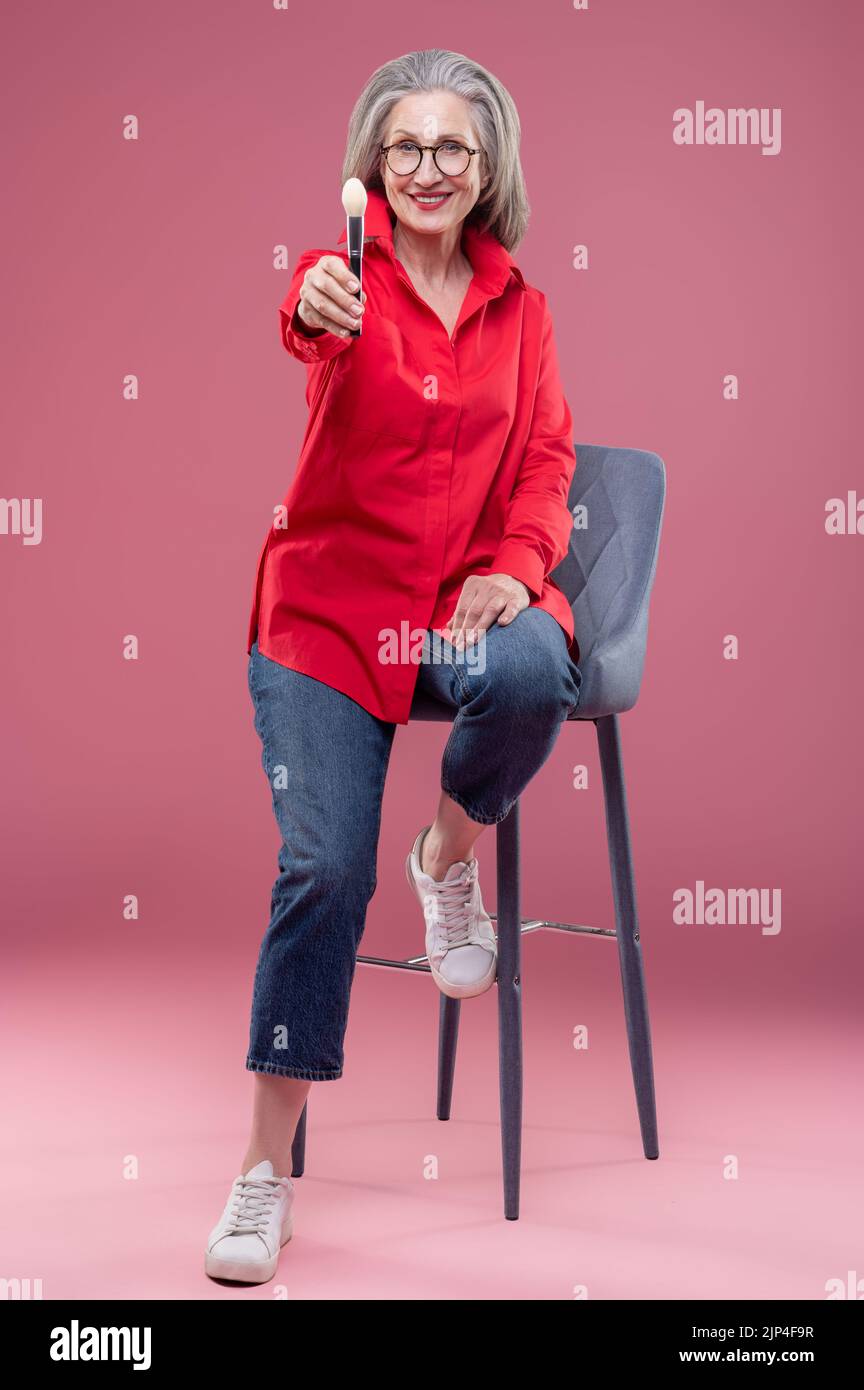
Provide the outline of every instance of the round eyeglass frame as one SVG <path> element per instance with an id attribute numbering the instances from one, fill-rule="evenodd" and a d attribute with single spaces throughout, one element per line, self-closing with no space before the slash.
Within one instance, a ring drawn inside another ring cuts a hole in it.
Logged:
<path id="1" fill-rule="evenodd" d="M 423 153 L 428 150 L 432 152 L 435 165 L 439 172 L 445 177 L 458 177 L 465 173 L 470 166 L 470 159 L 475 155 L 482 152 L 482 147 L 473 148 L 465 146 L 457 141 L 443 141 L 438 145 L 417 145 L 417 141 L 399 141 L 387 146 L 379 145 L 379 152 L 383 154 L 391 171 L 399 176 L 407 177 L 417 171 L 422 163 Z M 458 175 L 446 173 L 439 165 L 437 159 L 438 150 L 445 144 L 458 144 L 466 153 L 468 158 L 465 166 Z M 405 171 L 398 171 L 393 169 L 389 162 L 389 151 L 397 145 L 408 143 L 415 145 L 419 152 L 417 163 L 412 170 Z"/>

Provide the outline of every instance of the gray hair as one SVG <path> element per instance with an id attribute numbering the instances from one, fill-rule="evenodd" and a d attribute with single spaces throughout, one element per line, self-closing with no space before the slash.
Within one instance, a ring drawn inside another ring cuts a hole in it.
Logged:
<path id="1" fill-rule="evenodd" d="M 399 100 L 412 93 L 445 90 L 462 97 L 469 105 L 483 151 L 481 171 L 490 178 L 466 220 L 492 232 L 506 249 L 512 253 L 524 237 L 530 212 L 519 155 L 521 127 L 516 105 L 503 84 L 479 64 L 464 55 L 440 49 L 413 51 L 382 65 L 370 76 L 351 113 L 341 184 L 351 177 L 358 177 L 367 188 L 384 188 L 380 170 L 380 143 L 390 112 Z"/>

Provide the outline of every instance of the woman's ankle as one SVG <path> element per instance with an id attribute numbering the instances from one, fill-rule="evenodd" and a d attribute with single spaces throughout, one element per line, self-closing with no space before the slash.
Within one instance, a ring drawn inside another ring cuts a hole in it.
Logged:
<path id="1" fill-rule="evenodd" d="M 293 1164 L 290 1153 L 284 1154 L 270 1152 L 264 1153 L 252 1147 L 247 1151 L 239 1171 L 244 1177 L 252 1169 L 265 1160 L 269 1160 L 272 1165 L 274 1176 L 281 1177 L 286 1176 L 290 1177 Z"/>

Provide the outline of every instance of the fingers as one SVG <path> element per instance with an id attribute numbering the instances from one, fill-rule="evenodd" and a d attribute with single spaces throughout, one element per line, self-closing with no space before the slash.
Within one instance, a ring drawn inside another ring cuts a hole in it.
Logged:
<path id="1" fill-rule="evenodd" d="M 464 584 L 455 610 L 449 624 L 451 645 L 460 649 L 465 642 L 469 616 L 478 614 L 482 605 L 478 605 L 472 581 L 468 580 Z"/>
<path id="2" fill-rule="evenodd" d="M 470 599 L 464 586 L 455 610 L 446 627 L 451 645 L 457 646 L 456 637 L 463 629 L 465 616 Z"/>
<path id="3" fill-rule="evenodd" d="M 506 604 L 502 612 L 498 614 L 497 621 L 499 625 L 507 625 L 522 611 L 519 605 L 516 601 L 511 599 Z"/>
<path id="4" fill-rule="evenodd" d="M 345 310 L 356 304 L 356 290 L 359 286 L 355 276 L 348 265 L 338 256 L 325 256 L 308 272 L 314 275 L 317 270 L 325 275 L 330 283 L 329 294 Z M 364 292 L 362 296 L 364 302 L 366 297 Z"/>
<path id="5" fill-rule="evenodd" d="M 303 299 L 301 295 L 297 313 L 304 323 L 315 329 L 323 329 L 339 337 L 346 337 L 351 330 L 327 316 Z"/>
<path id="6" fill-rule="evenodd" d="M 361 291 L 361 302 L 349 291 L 348 284 L 358 284 L 348 266 L 336 256 L 325 256 L 306 272 L 300 294 L 298 312 L 303 321 L 313 327 L 322 328 L 338 336 L 345 336 L 361 322 L 367 295 Z"/>
<path id="7" fill-rule="evenodd" d="M 511 605 L 511 600 L 501 595 L 491 597 L 484 601 L 480 594 L 466 602 L 463 594 L 450 625 L 451 629 L 451 645 L 460 649 L 479 640 L 480 635 L 486 631 L 498 620 L 500 614 Z"/>

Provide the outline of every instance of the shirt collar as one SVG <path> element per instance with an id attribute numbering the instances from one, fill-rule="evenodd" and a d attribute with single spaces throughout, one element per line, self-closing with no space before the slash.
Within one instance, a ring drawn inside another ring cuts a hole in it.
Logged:
<path id="1" fill-rule="evenodd" d="M 478 287 L 490 295 L 499 295 L 512 277 L 521 290 L 527 288 L 521 271 L 507 250 L 489 230 L 482 230 L 467 222 L 463 228 L 463 248 L 474 271 L 474 279 Z M 394 260 L 392 209 L 382 188 L 367 189 L 367 206 L 364 218 L 364 236 L 377 239 Z M 347 224 L 343 221 L 337 244 L 347 243 Z"/>

